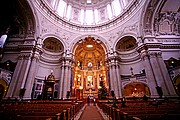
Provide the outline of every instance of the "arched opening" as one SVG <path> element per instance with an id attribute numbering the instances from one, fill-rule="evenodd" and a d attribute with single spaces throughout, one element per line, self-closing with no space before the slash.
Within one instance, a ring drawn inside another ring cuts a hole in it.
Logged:
<path id="1" fill-rule="evenodd" d="M 0 80 L 0 100 L 4 98 L 2 97 L 6 94 L 7 88 L 8 87 L 5 81 L 4 80 Z"/>
<path id="2" fill-rule="evenodd" d="M 130 36 L 126 36 L 122 38 L 118 41 L 116 48 L 118 51 L 123 52 L 132 50 L 137 47 L 136 39 L 134 37 Z"/>
<path id="3" fill-rule="evenodd" d="M 64 48 L 63 49 L 63 45 L 57 38 L 51 37 L 46 38 L 43 42 L 43 48 L 47 51 L 57 53 L 58 52 L 62 52 Z"/>
<path id="4" fill-rule="evenodd" d="M 124 96 L 129 97 L 143 97 L 144 95 L 149 96 L 150 96 L 150 92 L 148 86 L 142 83 L 138 82 L 133 82 L 129 84 L 124 87 Z"/>
<path id="5" fill-rule="evenodd" d="M 105 62 L 105 51 L 99 41 L 98 43 L 94 38 L 89 36 L 90 37 L 86 37 L 82 42 L 77 43 L 75 51 L 75 59 L 74 74 L 74 78 L 72 86 L 72 95 L 77 98 L 80 99 L 85 98 L 88 96 L 98 97 L 98 89 L 100 89 L 100 82 L 103 81 L 105 85 L 106 88 L 108 84 L 107 81 L 107 77 L 106 73 L 107 69 Z"/>

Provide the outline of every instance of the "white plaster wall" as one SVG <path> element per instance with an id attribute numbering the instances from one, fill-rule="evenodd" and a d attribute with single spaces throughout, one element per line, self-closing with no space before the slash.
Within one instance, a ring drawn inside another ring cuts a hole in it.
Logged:
<path id="1" fill-rule="evenodd" d="M 180 59 L 180 50 L 172 50 L 174 51 L 168 50 L 170 51 L 163 51 L 162 54 L 163 60 L 167 60 L 171 58 L 172 57 L 178 60 Z"/>
<path id="2" fill-rule="evenodd" d="M 121 73 L 119 74 L 126 75 L 131 75 L 131 71 L 130 69 L 132 66 L 133 70 L 134 75 L 135 74 L 139 74 L 141 70 L 142 71 L 144 68 L 142 62 L 138 62 L 136 63 L 131 63 L 121 64 L 120 69 Z"/>
<path id="3" fill-rule="evenodd" d="M 45 79 L 45 76 L 47 78 L 49 74 L 50 76 L 50 74 L 53 69 L 53 75 L 54 75 L 56 80 L 59 79 L 60 79 L 60 67 L 57 66 L 59 65 L 47 65 L 40 63 L 38 66 L 36 77 L 37 78 L 41 79 Z"/>

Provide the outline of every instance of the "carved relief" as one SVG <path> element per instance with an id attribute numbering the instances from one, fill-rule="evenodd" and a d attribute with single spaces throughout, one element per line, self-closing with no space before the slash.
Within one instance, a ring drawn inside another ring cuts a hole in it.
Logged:
<path id="1" fill-rule="evenodd" d="M 74 8 L 73 20 L 79 21 L 79 16 L 80 10 Z"/>
<path id="2" fill-rule="evenodd" d="M 47 26 L 49 22 L 48 21 L 44 16 L 41 21 L 42 31 L 41 30 L 42 34 L 49 32 L 48 31 L 47 27 L 48 28 Z"/>
<path id="3" fill-rule="evenodd" d="M 180 33 L 180 13 L 178 12 L 166 11 L 168 12 L 165 12 L 159 13 L 158 17 L 155 18 L 154 23 L 154 30 L 156 35 L 179 35 Z"/>
<path id="4" fill-rule="evenodd" d="M 106 18 L 105 13 L 105 9 L 102 9 L 98 12 L 100 12 L 100 16 L 101 20 L 105 20 Z"/>
<path id="5" fill-rule="evenodd" d="M 131 32 L 137 33 L 138 29 L 138 25 L 137 22 L 132 25 L 126 26 L 127 27 L 122 26 L 119 28 L 113 31 L 110 31 L 107 33 L 105 35 L 108 41 L 112 43 L 117 37 L 121 37 L 124 33 Z"/>
<path id="6" fill-rule="evenodd" d="M 157 39 L 158 42 L 179 42 L 179 39 Z"/>
<path id="7" fill-rule="evenodd" d="M 156 7 L 159 1 L 160 0 L 151 0 L 146 10 L 146 12 L 144 18 L 144 31 L 145 35 L 151 35 L 152 33 L 152 27 L 151 29 L 152 21 L 152 17 Z"/>
<path id="8" fill-rule="evenodd" d="M 118 31 L 117 33 L 119 37 L 120 36 L 124 33 L 127 32 L 137 32 L 138 28 L 138 23 L 137 22 L 131 25 L 127 25 L 126 27 L 121 27 Z M 122 28 L 123 28 L 123 29 L 122 30 Z"/>
<path id="9" fill-rule="evenodd" d="M 150 59 L 151 58 L 153 58 L 157 56 L 157 52 L 151 52 L 153 51 L 149 52 Z"/>

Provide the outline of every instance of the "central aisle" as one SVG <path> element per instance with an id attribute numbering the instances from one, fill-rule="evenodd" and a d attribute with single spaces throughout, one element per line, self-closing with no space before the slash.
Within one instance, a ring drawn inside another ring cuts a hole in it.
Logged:
<path id="1" fill-rule="evenodd" d="M 87 104 L 86 104 L 80 112 L 76 119 L 74 120 L 105 120 L 104 114 L 102 113 L 101 108 L 100 110 L 98 106 L 95 106 L 91 104 L 89 107 Z"/>

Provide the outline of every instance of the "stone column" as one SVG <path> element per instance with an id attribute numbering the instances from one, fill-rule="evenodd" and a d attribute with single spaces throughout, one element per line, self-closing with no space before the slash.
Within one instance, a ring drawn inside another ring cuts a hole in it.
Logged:
<path id="1" fill-rule="evenodd" d="M 9 86 L 6 96 L 7 98 L 10 97 L 17 97 L 20 95 L 16 94 L 15 95 L 15 91 L 17 88 L 17 84 L 19 80 L 18 77 L 19 79 L 19 75 L 21 71 L 23 63 L 23 56 L 19 56 L 18 59 L 16 67 L 12 77 L 12 79 Z"/>
<path id="2" fill-rule="evenodd" d="M 22 76 L 21 90 L 23 88 L 25 88 L 26 81 L 30 67 L 31 63 L 31 60 L 32 56 L 26 56 L 24 57 L 23 68 L 22 66 L 23 72 L 21 70 L 21 74 L 22 73 L 20 77 Z"/>
<path id="3" fill-rule="evenodd" d="M 114 63 L 112 66 L 112 79 L 113 77 L 112 81 L 114 85 L 113 84 L 114 88 L 114 93 L 117 98 L 118 94 L 118 87 L 117 80 L 116 67 Z"/>
<path id="4" fill-rule="evenodd" d="M 71 66 L 69 64 L 68 69 L 68 74 L 67 79 L 68 77 L 67 81 L 68 81 L 67 87 L 67 91 L 72 91 L 70 90 L 71 82 L 71 78 L 72 72 L 71 74 L 72 70 L 71 72 Z"/>
<path id="5" fill-rule="evenodd" d="M 62 74 L 60 82 L 61 86 L 59 87 L 62 87 L 62 96 L 61 94 L 62 97 L 60 98 L 66 98 L 67 92 L 67 91 L 71 91 L 71 88 L 70 87 L 72 82 L 71 81 L 71 76 L 72 72 L 71 74 L 72 70 L 71 68 L 72 62 L 72 58 L 70 57 L 63 57 L 61 60 L 62 64 L 63 62 L 62 68 L 63 66 L 62 73 Z M 61 89 L 60 90 L 61 92 Z"/>
<path id="6" fill-rule="evenodd" d="M 120 67 L 118 63 L 117 62 L 116 68 L 117 80 L 118 92 L 118 96 L 116 97 L 121 98 L 122 98 L 122 86 L 120 74 Z"/>
<path id="7" fill-rule="evenodd" d="M 62 94 L 63 96 L 63 89 L 64 75 L 64 64 L 62 64 L 61 67 L 61 71 L 60 75 L 61 73 L 59 83 L 58 97 L 60 99 L 64 98 L 63 97 Z"/>
<path id="8" fill-rule="evenodd" d="M 110 91 L 114 91 L 114 87 L 113 78 L 112 73 L 113 75 L 112 67 L 113 66 L 109 65 L 109 75 L 110 81 L 109 79 L 110 83 Z"/>
<path id="9" fill-rule="evenodd" d="M 156 82 L 154 73 L 153 72 L 152 67 L 149 60 L 149 54 L 145 51 L 144 50 L 141 54 L 141 55 L 145 69 L 146 73 L 148 86 L 150 90 L 151 94 L 151 97 L 158 96 L 158 94 L 155 87 L 157 86 L 157 82 Z"/>
<path id="10" fill-rule="evenodd" d="M 110 79 L 110 89 L 111 87 L 110 91 L 112 91 L 113 90 L 115 94 L 116 97 L 120 97 L 119 80 L 120 77 L 117 76 L 121 74 L 117 72 L 120 72 L 116 69 L 118 69 L 118 60 L 119 60 L 118 56 L 112 56 L 108 58 L 109 64 L 109 71 L 110 75 L 109 73 Z"/>
<path id="11" fill-rule="evenodd" d="M 24 96 L 23 100 L 24 99 L 31 99 L 31 95 L 33 86 L 36 73 L 37 65 L 37 61 L 39 57 L 39 52 L 35 51 L 34 56 L 33 55 L 32 60 L 29 72 L 28 71 L 28 75 L 25 85 L 24 89 L 25 87 L 26 90 Z"/>
<path id="12" fill-rule="evenodd" d="M 163 79 L 166 86 L 167 91 L 169 96 L 177 97 L 179 95 L 177 95 L 174 87 L 171 79 L 170 78 L 169 74 L 163 59 L 162 56 L 162 52 L 157 52 L 157 60 L 160 70 L 162 74 Z"/>
<path id="13" fill-rule="evenodd" d="M 157 61 L 157 52 L 152 51 L 154 52 L 149 52 L 150 57 L 150 61 L 152 68 L 155 78 L 155 79 L 157 82 L 157 86 L 161 87 L 162 89 L 163 95 L 168 95 L 168 92 L 166 88 L 166 85 L 165 85 L 163 77 L 161 73 L 160 67 Z"/>
<path id="14" fill-rule="evenodd" d="M 63 84 L 64 82 L 63 87 L 63 98 L 66 98 L 68 87 L 67 89 L 68 85 L 68 66 L 66 64 L 64 67 L 65 71 L 64 69 L 64 77 Z"/>
<path id="15" fill-rule="evenodd" d="M 20 90 L 26 87 L 25 86 L 25 85 L 27 77 L 29 70 L 30 67 L 32 54 L 30 53 L 23 53 L 22 51 L 20 58 L 20 60 L 18 60 L 18 63 L 16 67 L 15 71 L 13 75 L 12 80 L 10 84 L 11 84 L 9 88 L 7 93 L 7 97 L 14 97 L 18 98 L 20 95 Z"/>
<path id="16" fill-rule="evenodd" d="M 158 85 L 162 84 L 163 81 L 161 80 L 163 80 L 161 74 L 159 70 L 159 66 L 156 59 L 156 52 L 149 52 L 149 56 L 150 64 L 151 64 L 154 75 L 157 82 L 157 86 Z"/>

